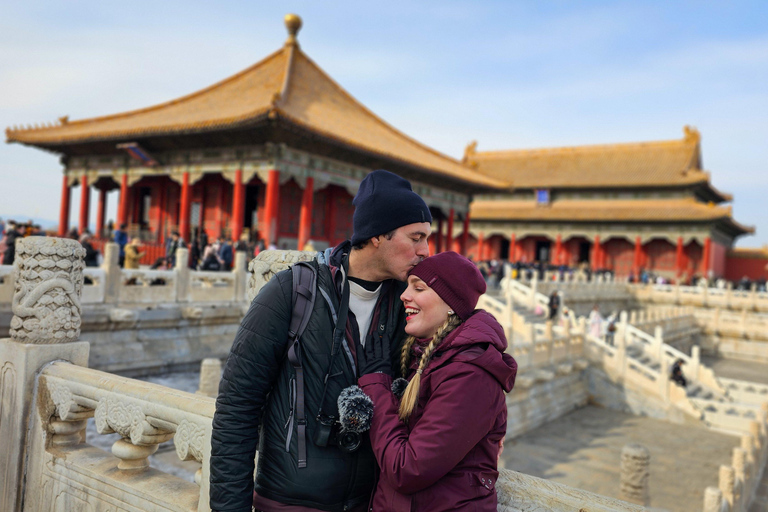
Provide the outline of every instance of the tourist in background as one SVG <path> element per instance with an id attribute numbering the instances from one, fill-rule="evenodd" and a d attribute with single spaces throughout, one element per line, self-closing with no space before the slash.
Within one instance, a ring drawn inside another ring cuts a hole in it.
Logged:
<path id="1" fill-rule="evenodd" d="M 80 238 L 80 242 L 85 250 L 85 255 L 84 260 L 86 267 L 96 267 L 100 265 L 98 259 L 100 253 L 93 246 L 91 242 L 91 235 L 88 233 L 84 233 Z"/>
<path id="2" fill-rule="evenodd" d="M 118 229 L 114 231 L 114 242 L 118 245 L 119 249 L 119 256 L 118 263 L 120 267 L 124 267 L 125 255 L 125 246 L 127 245 L 128 241 L 127 224 L 123 223 L 119 227 Z"/>
<path id="3" fill-rule="evenodd" d="M 219 247 L 217 243 L 213 243 L 206 246 L 203 253 L 203 257 L 202 261 L 201 270 L 208 271 L 216 271 L 221 270 L 222 263 L 219 257 L 218 252 Z"/>
<path id="4" fill-rule="evenodd" d="M 372 343 L 356 349 L 365 356 L 359 359 L 362 376 L 357 382 L 375 404 L 369 437 L 381 472 L 372 502 L 373 511 L 409 511 L 444 512 L 457 510 L 494 512 L 498 509 L 495 483 L 498 477 L 497 464 L 507 427 L 507 411 L 505 393 L 513 388 L 518 364 L 506 353 L 507 343 L 503 329 L 492 315 L 482 310 L 475 310 L 479 298 L 486 290 L 486 284 L 479 270 L 466 258 L 454 252 L 444 252 L 424 260 L 409 272 L 407 289 L 401 296 L 407 315 L 405 331 L 409 335 L 401 351 L 401 373 L 409 378 L 401 399 L 393 393 L 406 385 L 404 378 L 393 383 L 389 346 Z"/>
<path id="5" fill-rule="evenodd" d="M 15 221 L 8 221 L 4 239 L 6 246 L 3 256 L 2 265 L 11 265 L 14 263 L 15 255 L 15 242 L 20 236 L 19 232 L 16 229 Z"/>
<path id="6" fill-rule="evenodd" d="M 1 217 L 0 220 L 0 242 L 2 242 L 4 238 L 5 234 L 5 227 L 6 227 L 5 223 Z"/>
<path id="7" fill-rule="evenodd" d="M 200 238 L 199 232 L 199 228 L 194 228 L 193 233 L 192 240 L 190 248 L 189 261 L 189 265 L 190 269 L 197 270 L 201 264 L 202 260 L 202 248 Z"/>
<path id="8" fill-rule="evenodd" d="M 229 242 L 225 237 L 219 237 L 219 243 L 218 256 L 221 263 L 221 270 L 225 271 L 229 271 L 232 267 L 233 257 L 233 250 L 232 246 Z"/>
<path id="9" fill-rule="evenodd" d="M 590 335 L 598 339 L 602 338 L 603 332 L 603 326 L 604 320 L 599 310 L 599 307 L 596 303 L 589 315 L 588 320 L 589 327 L 590 331 Z"/>
<path id="10" fill-rule="evenodd" d="M 144 252 L 140 252 L 140 240 L 138 237 L 134 237 L 129 244 L 126 245 L 125 252 L 124 269 L 139 269 L 140 261 L 145 254 Z"/>
<path id="11" fill-rule="evenodd" d="M 551 294 L 549 298 L 549 319 L 552 320 L 556 318 L 560 304 L 560 298 L 556 289 Z"/>
<path id="12" fill-rule="evenodd" d="M 174 268 L 176 261 L 176 251 L 180 248 L 186 248 L 186 243 L 181 237 L 178 231 L 173 231 L 169 240 L 166 247 L 166 264 L 167 268 Z"/>
<path id="13" fill-rule="evenodd" d="M 675 382 L 682 387 L 687 387 L 687 380 L 683 374 L 682 369 L 682 365 L 686 363 L 681 359 L 677 359 L 672 366 L 671 371 L 671 380 Z"/>

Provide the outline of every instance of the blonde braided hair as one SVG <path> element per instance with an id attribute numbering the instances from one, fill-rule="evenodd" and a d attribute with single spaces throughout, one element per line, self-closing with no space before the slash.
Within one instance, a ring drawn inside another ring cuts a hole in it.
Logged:
<path id="1" fill-rule="evenodd" d="M 400 404 L 399 413 L 400 420 L 407 421 L 415 408 L 418 401 L 419 390 L 421 378 L 424 369 L 429 362 L 435 350 L 443 339 L 463 321 L 453 312 L 440 327 L 439 326 L 434 336 L 422 354 L 416 373 L 410 381 L 404 393 Z M 401 354 L 401 368 L 403 376 L 407 375 L 408 367 L 411 356 L 411 350 L 416 340 L 415 336 L 409 336 L 404 343 Z"/>

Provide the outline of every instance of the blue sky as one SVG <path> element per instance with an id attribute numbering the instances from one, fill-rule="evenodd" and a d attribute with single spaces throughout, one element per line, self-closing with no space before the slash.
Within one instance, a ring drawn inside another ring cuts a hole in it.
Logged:
<path id="1" fill-rule="evenodd" d="M 768 2 L 572 2 L 492 2 L 488 1 L 392 2 L 285 2 L 110 1 L 0 1 L 0 126 L 54 121 L 64 114 L 74 119 L 114 113 L 162 102 L 205 87 L 253 64 L 281 46 L 286 36 L 281 17 L 290 11 L 301 15 L 305 25 L 298 37 L 303 50 L 350 93 L 385 120 L 416 139 L 454 157 L 460 157 L 466 144 L 476 139 L 480 150 L 626 142 L 682 138 L 682 127 L 690 123 L 701 131 L 704 164 L 717 188 L 734 194 L 734 215 L 740 222 L 758 227 L 756 236 L 741 239 L 739 246 L 768 245 L 768 219 L 764 207 L 768 194 Z M 0 217 L 24 215 L 57 220 L 62 170 L 55 155 L 15 144 L 0 144 Z M 79 197 L 73 193 L 71 221 L 76 220 Z M 116 196 L 111 194 L 108 217 L 114 218 Z"/>

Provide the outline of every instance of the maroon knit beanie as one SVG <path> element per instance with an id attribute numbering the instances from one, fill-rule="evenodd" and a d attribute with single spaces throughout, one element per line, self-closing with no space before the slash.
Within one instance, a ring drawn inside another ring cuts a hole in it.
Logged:
<path id="1" fill-rule="evenodd" d="M 463 320 L 467 319 L 473 312 L 481 295 L 486 292 L 486 283 L 477 267 L 471 261 L 455 252 L 444 252 L 424 259 L 408 273 L 420 278 L 439 295 L 442 300 Z"/>

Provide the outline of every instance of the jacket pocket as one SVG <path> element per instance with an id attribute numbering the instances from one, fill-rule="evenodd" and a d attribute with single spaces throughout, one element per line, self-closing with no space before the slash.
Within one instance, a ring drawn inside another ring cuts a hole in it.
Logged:
<path id="1" fill-rule="evenodd" d="M 496 492 L 495 486 L 498 476 L 498 474 L 494 472 L 482 472 L 480 473 L 472 473 L 470 476 L 470 484 L 475 494 L 475 497 L 484 497 L 492 494 Z"/>

